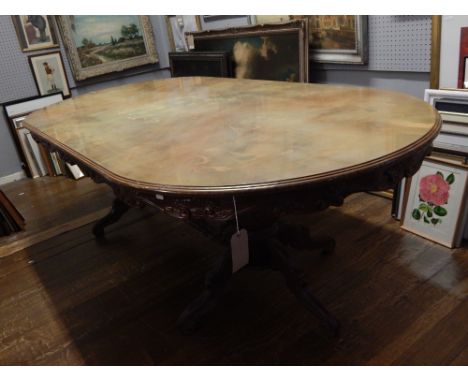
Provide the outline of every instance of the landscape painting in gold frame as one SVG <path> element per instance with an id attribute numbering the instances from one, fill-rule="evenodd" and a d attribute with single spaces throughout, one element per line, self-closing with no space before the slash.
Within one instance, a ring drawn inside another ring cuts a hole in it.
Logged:
<path id="1" fill-rule="evenodd" d="M 157 63 L 158 59 L 153 33 L 153 29 L 149 16 L 123 15 L 105 16 L 78 15 L 80 16 L 58 16 L 57 19 L 64 44 L 66 48 L 73 73 L 76 80 L 81 80 L 109 73 L 116 72 L 139 66 Z"/>

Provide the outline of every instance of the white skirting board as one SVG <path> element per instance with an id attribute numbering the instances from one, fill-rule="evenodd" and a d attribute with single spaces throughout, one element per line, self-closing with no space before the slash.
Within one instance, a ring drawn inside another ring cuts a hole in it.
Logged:
<path id="1" fill-rule="evenodd" d="M 24 171 L 20 171 L 3 177 L 0 177 L 0 186 L 8 183 L 26 178 L 26 175 Z"/>

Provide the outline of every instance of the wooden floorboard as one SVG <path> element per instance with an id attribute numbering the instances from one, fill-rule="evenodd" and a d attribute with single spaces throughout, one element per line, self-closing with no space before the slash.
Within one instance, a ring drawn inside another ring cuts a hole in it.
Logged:
<path id="1" fill-rule="evenodd" d="M 4 185 L 2 189 L 24 217 L 26 222 L 26 230 L 8 236 L 0 237 L 0 258 L 8 256 L 13 253 L 50 238 L 97 220 L 105 214 L 108 209 L 113 198 L 111 190 L 103 185 L 97 185 L 88 178 L 83 178 L 77 181 L 62 176 L 54 177 L 49 176 L 32 179 L 26 179 Z"/>
<path id="2" fill-rule="evenodd" d="M 450 250 L 403 231 L 389 215 L 390 201 L 373 195 L 357 194 L 348 198 L 343 206 L 308 216 L 292 216 L 287 219 L 308 225 L 316 233 L 333 235 L 337 241 L 336 254 L 323 257 L 316 253 L 296 252 L 318 297 L 342 321 L 341 335 L 335 339 L 300 305 L 285 286 L 281 276 L 273 271 L 244 270 L 236 274 L 224 298 L 199 331 L 189 337 L 181 335 L 174 324 L 185 306 L 202 290 L 205 273 L 214 263 L 222 248 L 178 220 L 147 210 L 132 210 L 110 229 L 106 242 L 96 242 L 91 233 L 91 224 L 81 225 L 20 250 L 0 260 L 0 364 L 9 365 L 368 365 L 468 365 L 468 299 L 468 248 Z M 101 194 L 99 203 L 111 200 L 110 194 Z M 97 191 L 89 184 L 89 199 Z M 69 211 L 80 209 L 69 205 Z"/>

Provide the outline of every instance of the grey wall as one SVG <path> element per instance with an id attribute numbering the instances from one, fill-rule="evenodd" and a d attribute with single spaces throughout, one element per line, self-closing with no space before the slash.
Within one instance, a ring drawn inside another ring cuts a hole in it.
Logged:
<path id="1" fill-rule="evenodd" d="M 0 19 L 0 66 L 0 103 L 38 95 L 37 91 L 28 62 L 28 54 L 38 54 L 42 51 L 36 51 L 27 54 L 22 52 L 14 28 L 11 17 L 2 15 Z M 159 63 L 138 68 L 121 73 L 113 73 L 109 75 L 83 81 L 78 84 L 74 81 L 66 54 L 60 41 L 65 68 L 73 96 L 103 88 L 152 79 L 157 79 L 170 77 L 168 56 L 169 44 L 164 16 L 151 16 L 157 50 L 159 57 Z M 0 122 L 0 178 L 12 174 L 22 171 L 21 164 L 9 128 L 8 123 L 3 113 L 1 113 Z"/>
<path id="2" fill-rule="evenodd" d="M 396 72 L 382 71 L 360 70 L 327 70 L 317 69 L 315 72 L 312 67 L 310 75 L 312 82 L 335 84 L 344 84 L 360 86 L 366 86 L 402 92 L 412 95 L 419 98 L 423 99 L 425 89 L 429 88 L 429 73 L 419 72 Z"/>

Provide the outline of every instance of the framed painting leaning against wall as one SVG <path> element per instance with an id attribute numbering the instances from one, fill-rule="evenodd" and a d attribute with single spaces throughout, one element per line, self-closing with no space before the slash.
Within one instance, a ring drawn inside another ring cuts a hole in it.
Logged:
<path id="1" fill-rule="evenodd" d="M 281 24 L 259 25 L 196 32 L 188 34 L 188 39 L 193 41 L 194 51 L 226 51 L 230 53 L 233 73 L 234 78 L 274 80 L 297 82 L 308 82 L 308 61 L 307 24 L 305 20 L 296 20 Z"/>
<path id="2" fill-rule="evenodd" d="M 153 30 L 149 16 L 124 15 L 110 16 L 99 16 L 81 15 L 79 16 L 58 16 L 57 19 L 64 44 L 67 50 L 69 60 L 75 79 L 80 80 L 143 65 L 159 62 L 153 34 Z"/>
<path id="3" fill-rule="evenodd" d="M 466 216 L 466 202 L 468 171 L 468 167 L 464 165 L 444 163 L 434 158 L 426 158 L 420 169 L 410 180 L 409 191 L 406 203 L 402 228 L 448 247 L 452 248 L 460 245 Z"/>
<path id="4" fill-rule="evenodd" d="M 306 18 L 308 20 L 309 40 L 309 53 L 312 61 L 323 63 L 352 64 L 367 64 L 368 55 L 367 16 L 343 15 L 311 15 L 307 16 L 290 16 L 294 19 Z"/>

